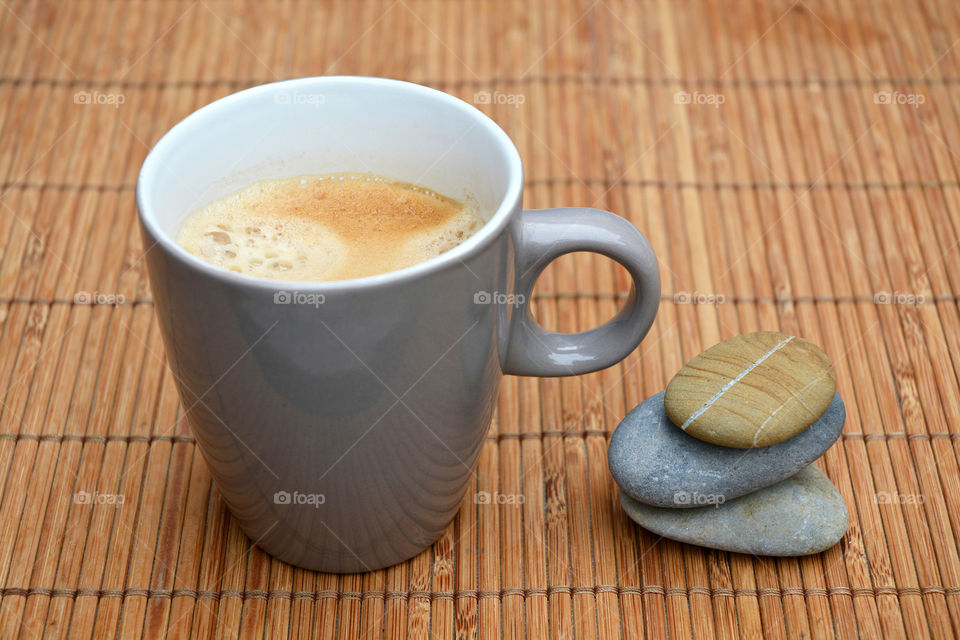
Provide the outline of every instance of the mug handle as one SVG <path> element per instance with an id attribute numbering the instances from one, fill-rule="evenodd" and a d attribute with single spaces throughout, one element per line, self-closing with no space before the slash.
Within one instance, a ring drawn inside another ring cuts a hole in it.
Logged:
<path id="1" fill-rule="evenodd" d="M 533 376 L 557 376 L 578 375 L 609 367 L 625 358 L 637 347 L 652 325 L 660 302 L 660 280 L 656 257 L 646 237 L 627 220 L 612 213 L 596 209 L 577 207 L 523 211 L 515 222 L 516 254 L 516 300 L 522 301 L 520 308 L 515 309 L 510 322 L 506 349 L 502 358 L 502 370 L 507 374 Z M 547 265 L 560 256 L 577 251 L 591 251 L 611 258 L 627 269 L 633 280 L 628 298 L 615 317 L 600 327 L 579 333 L 560 333 L 544 330 L 533 318 L 529 305 L 530 295 L 537 279 Z"/>

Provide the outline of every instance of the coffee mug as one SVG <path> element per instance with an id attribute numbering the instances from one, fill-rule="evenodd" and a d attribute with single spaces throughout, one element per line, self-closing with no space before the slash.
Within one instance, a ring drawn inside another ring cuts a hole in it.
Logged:
<path id="1" fill-rule="evenodd" d="M 172 128 L 149 153 L 139 174 L 136 195 L 155 307 L 169 365 L 200 451 L 232 515 L 255 544 L 281 560 L 310 569 L 334 572 L 370 571 L 408 559 L 433 543 L 451 522 L 471 482 L 504 374 L 535 376 L 577 375 L 611 366 L 632 352 L 647 332 L 659 307 L 660 285 L 656 259 L 644 235 L 622 217 L 588 207 L 522 211 L 523 172 L 519 154 L 505 132 L 473 106 L 440 91 L 401 81 L 362 77 L 312 77 L 261 85 L 226 97 L 196 111 Z M 473 205 L 486 221 L 477 233 L 450 251 L 402 270 L 357 279 L 311 283 L 260 279 L 215 267 L 188 253 L 174 241 L 185 217 L 200 207 L 259 180 L 339 172 L 373 173 L 420 185 Z M 607 324 L 578 334 L 546 331 L 531 316 L 530 295 L 538 275 L 554 258 L 577 250 L 608 255 L 627 269 L 634 283 L 623 307 Z"/>

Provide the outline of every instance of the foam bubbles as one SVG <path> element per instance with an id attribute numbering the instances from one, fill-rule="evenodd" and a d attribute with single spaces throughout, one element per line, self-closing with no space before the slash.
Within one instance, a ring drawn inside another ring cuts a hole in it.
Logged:
<path id="1" fill-rule="evenodd" d="M 477 232 L 484 222 L 467 206 L 422 187 L 393 181 L 373 174 L 338 174 L 322 176 L 300 176 L 288 179 L 259 182 L 203 208 L 187 217 L 176 241 L 189 252 L 218 267 L 257 277 L 295 281 L 323 281 L 355 278 L 399 269 L 429 259 L 453 248 Z"/>

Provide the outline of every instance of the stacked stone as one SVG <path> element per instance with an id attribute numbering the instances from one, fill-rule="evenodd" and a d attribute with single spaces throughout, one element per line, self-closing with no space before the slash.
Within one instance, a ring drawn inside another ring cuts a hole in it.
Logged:
<path id="1" fill-rule="evenodd" d="M 608 454 L 610 470 L 621 490 L 621 503 L 627 514 L 642 527 L 667 538 L 733 552 L 778 556 L 798 556 L 821 552 L 839 542 L 848 527 L 848 510 L 838 490 L 814 463 L 839 438 L 845 419 L 845 408 L 838 393 L 832 363 L 819 347 L 801 338 L 774 332 L 756 332 L 731 338 L 708 349 L 685 365 L 662 392 L 646 400 L 627 415 L 612 437 Z"/>

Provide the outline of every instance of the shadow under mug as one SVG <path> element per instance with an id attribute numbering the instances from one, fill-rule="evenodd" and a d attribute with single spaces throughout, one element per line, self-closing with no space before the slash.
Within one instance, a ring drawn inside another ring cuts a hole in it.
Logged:
<path id="1" fill-rule="evenodd" d="M 445 93 L 402 81 L 360 77 L 315 77 L 266 84 L 233 94 L 198 110 L 173 127 L 148 154 L 138 178 L 137 200 L 155 306 L 169 363 L 200 451 L 230 511 L 253 542 L 280 560 L 318 571 L 353 572 L 377 569 L 408 559 L 435 542 L 452 520 L 469 486 L 479 490 L 475 468 L 494 408 L 501 375 L 566 376 L 607 368 L 632 352 L 650 328 L 659 305 L 660 285 L 656 259 L 646 239 L 631 223 L 609 212 L 580 208 L 522 211 L 523 172 L 518 152 L 505 133 L 479 110 Z M 369 172 L 421 185 L 473 204 L 487 221 L 478 233 L 443 255 L 397 271 L 353 280 L 313 283 L 272 281 L 231 272 L 205 263 L 174 242 L 184 218 L 201 206 L 258 180 L 338 172 Z M 625 305 L 613 319 L 598 328 L 568 335 L 543 330 L 530 315 L 529 296 L 539 274 L 552 259 L 575 250 L 607 255 L 625 267 L 634 281 Z"/>

